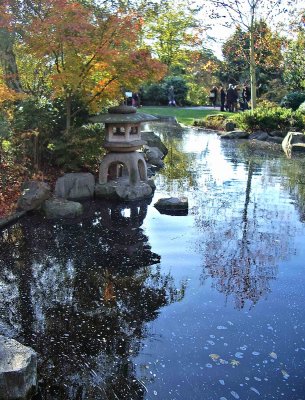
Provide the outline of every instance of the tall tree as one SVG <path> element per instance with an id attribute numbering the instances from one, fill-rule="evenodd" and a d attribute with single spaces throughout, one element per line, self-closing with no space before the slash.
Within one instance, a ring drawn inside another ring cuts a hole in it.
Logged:
<path id="1" fill-rule="evenodd" d="M 257 84 L 262 85 L 270 81 L 281 78 L 283 70 L 283 61 L 282 48 L 284 41 L 277 33 L 273 33 L 266 23 L 267 22 L 261 20 L 255 24 L 254 41 L 255 54 L 256 72 Z M 222 49 L 225 63 L 224 62 L 225 69 L 224 73 L 227 79 L 234 81 L 247 80 L 248 76 L 248 66 L 250 62 L 249 52 L 250 38 L 249 32 L 245 32 L 238 26 L 234 32 L 224 44 Z"/>
<path id="2" fill-rule="evenodd" d="M 255 36 L 257 23 L 260 19 L 264 19 L 268 23 L 275 21 L 275 17 L 281 14 L 289 15 L 296 10 L 295 9 L 299 1 L 284 0 L 222 0 L 208 0 L 212 7 L 211 14 L 212 18 L 216 18 L 220 22 L 227 26 L 240 26 L 240 29 L 248 33 L 249 35 L 249 46 L 248 50 L 249 56 L 249 70 L 251 89 L 251 107 L 253 110 L 256 106 L 257 91 L 256 72 L 257 65 L 256 60 Z"/>
<path id="3" fill-rule="evenodd" d="M 202 42 L 202 34 L 203 30 L 196 18 L 197 11 L 195 7 L 191 7 L 185 2 L 178 1 L 174 3 L 168 0 L 155 5 L 155 10 L 150 10 L 147 14 L 147 18 L 144 33 L 144 37 L 152 50 L 158 57 L 160 61 L 167 65 L 170 71 L 181 68 L 187 57 L 187 51 L 201 46 Z"/>

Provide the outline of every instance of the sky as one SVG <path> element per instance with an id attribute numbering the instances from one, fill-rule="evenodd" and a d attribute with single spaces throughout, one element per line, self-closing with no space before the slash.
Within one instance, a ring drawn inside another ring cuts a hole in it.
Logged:
<path id="1" fill-rule="evenodd" d="M 290 13 L 278 13 L 279 9 L 283 10 L 289 4 L 289 0 L 258 0 L 258 1 L 263 7 L 259 8 L 258 11 L 257 19 L 266 17 L 268 25 L 275 27 L 280 23 L 284 23 L 285 27 L 288 28 L 287 20 L 288 22 L 292 16 Z M 211 20 L 211 28 L 207 33 L 216 40 L 210 40 L 206 43 L 206 47 L 210 48 L 218 58 L 222 59 L 222 54 L 221 49 L 222 45 L 234 31 L 234 23 L 231 28 L 225 27 L 221 24 L 225 22 L 225 18 Z M 226 0 L 227 3 L 240 3 L 241 11 L 250 16 L 249 5 L 257 0 Z M 294 0 L 292 7 L 295 7 L 296 12 L 305 8 L 305 0 Z M 202 21 L 206 21 L 208 12 L 205 7 L 202 12 Z M 226 11 L 219 8 L 217 10 L 219 14 L 226 15 Z M 271 7 L 278 1 L 280 4 L 279 8 L 275 7 Z M 287 31 L 281 33 L 285 35 L 289 35 L 289 28 Z M 230 17 L 226 19 L 230 22 Z M 200 4 L 200 0 L 196 1 Z"/>

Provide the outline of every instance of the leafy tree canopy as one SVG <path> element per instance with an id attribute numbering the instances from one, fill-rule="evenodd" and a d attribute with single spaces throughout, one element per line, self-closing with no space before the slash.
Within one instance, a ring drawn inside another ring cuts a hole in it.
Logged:
<path id="1" fill-rule="evenodd" d="M 269 28 L 265 21 L 261 20 L 254 24 L 254 47 L 255 51 L 254 55 L 257 74 L 257 79 L 259 85 L 277 78 L 280 78 L 283 70 L 283 63 L 282 48 L 284 41 L 280 36 Z M 222 49 L 224 58 L 224 70 L 222 73 L 223 80 L 230 82 L 249 81 L 249 72 L 250 56 L 249 52 L 250 40 L 250 33 L 241 29 L 238 25 L 233 35 L 225 42 Z"/>

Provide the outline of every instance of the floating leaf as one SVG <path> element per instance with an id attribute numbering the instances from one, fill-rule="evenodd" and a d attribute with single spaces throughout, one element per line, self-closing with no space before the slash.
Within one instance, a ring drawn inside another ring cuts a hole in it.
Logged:
<path id="1" fill-rule="evenodd" d="M 272 352 L 269 354 L 271 358 L 276 359 L 277 359 L 277 354 L 274 352 Z"/>
<path id="2" fill-rule="evenodd" d="M 230 363 L 232 366 L 237 366 L 241 363 L 240 362 L 234 359 L 232 359 Z"/>
<path id="3" fill-rule="evenodd" d="M 214 361 L 218 360 L 220 357 L 218 354 L 210 354 L 209 357 Z"/>
<path id="4" fill-rule="evenodd" d="M 290 375 L 286 372 L 288 371 L 282 370 L 281 371 L 283 375 L 284 379 L 288 379 Z"/>

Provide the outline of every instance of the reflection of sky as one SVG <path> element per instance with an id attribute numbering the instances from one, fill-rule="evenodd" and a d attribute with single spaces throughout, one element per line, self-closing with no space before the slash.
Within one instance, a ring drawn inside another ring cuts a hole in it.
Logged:
<path id="1" fill-rule="evenodd" d="M 23 326 L 31 327 L 29 304 L 33 309 L 35 331 L 31 337 L 44 361 L 43 373 L 47 376 L 47 384 L 70 385 L 70 378 L 82 386 L 84 399 L 107 398 L 90 395 L 90 389 L 98 390 L 108 377 L 111 383 L 126 372 L 127 357 L 131 372 L 120 385 L 127 389 L 126 396 L 108 396 L 119 400 L 142 399 L 127 391 L 134 382 L 141 382 L 147 392 L 143 399 L 178 400 L 280 399 L 295 400 L 303 399 L 305 391 L 305 293 L 304 289 L 305 225 L 301 223 L 295 205 L 282 183 L 288 179 L 283 173 L 291 162 L 278 156 L 251 157 L 253 170 L 248 201 L 246 194 L 249 160 L 247 155 L 240 153 L 234 141 L 222 142 L 216 135 L 190 130 L 183 137 L 181 147 L 192 156 L 189 168 L 194 175 L 194 186 L 174 186 L 176 195 L 188 195 L 190 207 L 188 216 L 170 216 L 159 213 L 153 206 L 158 198 L 172 195 L 167 177 L 158 172 L 155 179 L 157 188 L 141 228 L 132 224 L 120 233 L 112 228 L 121 226 L 107 220 L 108 210 L 99 209 L 95 216 L 76 225 L 56 223 L 48 230 L 42 221 L 28 220 L 35 233 L 26 235 L 24 244 L 18 242 L 18 223 L 14 245 L 22 257 L 17 265 L 21 280 L 15 283 L 13 275 L 5 274 L 9 264 L 3 268 L 7 288 L 0 282 L 0 306 L 10 310 L 12 321 L 20 321 L 19 304 L 23 312 Z M 170 300 L 170 287 L 180 288 L 186 283 L 185 295 Z M 0 332 L 12 336 L 21 330 L 16 323 L 10 333 L 0 322 Z M 70 396 L 59 396 L 55 400 L 75 400 L 73 389 L 69 385 Z M 131 209 L 127 206 L 120 214 L 129 218 Z M 120 357 L 124 341 L 128 355 Z M 30 232 L 29 226 L 25 223 L 25 234 Z M 152 308 L 153 315 L 144 314 Z M 33 302 L 26 304 L 27 295 Z"/>
<path id="2" fill-rule="evenodd" d="M 220 185 L 229 180 L 238 177 L 244 176 L 244 170 L 243 165 L 240 165 L 234 170 L 231 163 L 223 157 L 221 147 L 221 143 L 219 139 L 216 134 L 205 135 L 193 133 L 189 135 L 189 137 L 184 147 L 184 150 L 189 153 L 198 154 L 199 158 L 199 165 L 206 165 L 209 169 L 215 182 Z M 201 177 L 204 179 L 204 176 Z"/>
<path id="3" fill-rule="evenodd" d="M 243 219 L 246 198 L 245 193 L 248 174 L 246 161 L 233 150 L 237 143 L 230 142 L 225 149 L 216 134 L 190 133 L 184 143 L 184 150 L 194 155 L 197 187 L 189 193 L 180 193 L 188 196 L 190 201 L 190 212 L 188 217 L 173 217 L 160 214 L 151 206 L 143 225 L 153 249 L 161 256 L 161 267 L 164 272 L 171 271 L 177 283 L 182 279 L 188 283 L 184 300 L 161 310 L 159 318 L 150 324 L 151 337 L 144 341 L 143 350 L 135 360 L 138 373 L 148 389 L 147 398 L 195 400 L 210 399 L 216 400 L 243 399 L 253 400 L 258 398 L 300 400 L 305 392 L 305 313 L 303 305 L 305 300 L 304 284 L 305 234 L 304 224 L 300 223 L 294 204 L 282 183 L 287 178 L 281 175 L 280 161 L 275 157 L 268 158 L 255 165 L 245 223 Z M 262 294 L 255 306 L 250 299 L 245 298 L 245 307 L 237 310 L 233 297 L 243 296 L 242 285 L 226 296 L 223 290 L 221 277 L 210 275 L 204 263 L 209 252 L 217 254 L 219 267 L 226 269 L 229 281 L 239 284 L 239 280 L 251 281 Z M 239 258 L 242 252 L 239 246 L 244 239 L 244 251 L 250 259 L 250 275 L 245 274 L 248 259 L 238 263 L 236 272 L 231 264 L 230 253 Z M 160 178 L 152 205 L 158 197 L 172 195 L 165 192 Z"/>

